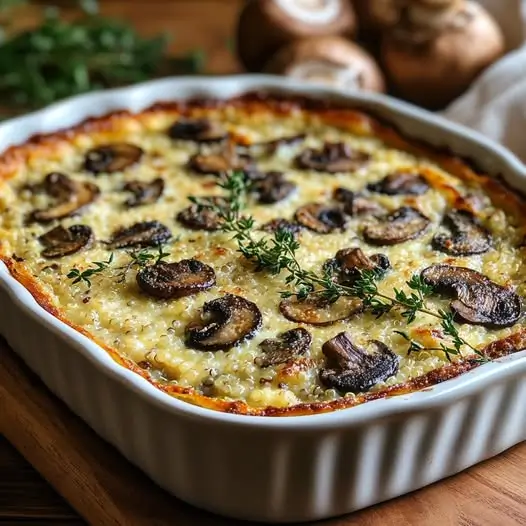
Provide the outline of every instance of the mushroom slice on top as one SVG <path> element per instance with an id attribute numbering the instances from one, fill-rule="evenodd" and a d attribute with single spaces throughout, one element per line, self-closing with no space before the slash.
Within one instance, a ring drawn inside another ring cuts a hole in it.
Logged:
<path id="1" fill-rule="evenodd" d="M 520 296 L 511 290 L 495 283 L 484 275 L 474 270 L 464 267 L 452 266 L 445 264 L 435 264 L 423 270 L 421 276 L 425 283 L 435 288 L 437 292 L 457 298 L 449 305 L 457 317 L 467 323 L 492 327 L 505 327 L 513 325 L 521 318 L 523 305 Z"/>
<path id="2" fill-rule="evenodd" d="M 88 248 L 93 243 L 94 237 L 92 229 L 88 226 L 84 225 L 74 225 L 66 229 L 59 225 L 39 237 L 39 241 L 46 247 L 41 254 L 45 258 L 56 258 L 61 257 L 78 252 L 82 249 Z"/>
<path id="3" fill-rule="evenodd" d="M 177 221 L 187 228 L 194 230 L 216 231 L 221 228 L 222 221 L 217 212 L 209 209 L 199 207 L 197 204 L 193 204 L 178 213 L 176 217 Z M 213 197 L 212 200 L 219 205 L 225 204 L 224 198 L 218 197 Z"/>
<path id="4" fill-rule="evenodd" d="M 390 262 L 387 256 L 383 254 L 375 254 L 369 257 L 359 248 L 349 248 L 340 250 L 336 253 L 335 258 L 331 259 L 326 262 L 326 266 L 333 269 L 336 273 L 336 280 L 341 283 L 351 283 L 360 276 L 360 271 L 367 270 L 374 271 L 380 274 L 385 272 L 391 267 Z"/>
<path id="5" fill-rule="evenodd" d="M 387 380 L 398 372 L 400 358 L 383 343 L 376 340 L 370 341 L 376 348 L 376 353 L 370 354 L 363 349 L 355 345 L 347 332 L 343 332 L 323 344 L 322 351 L 327 358 L 327 368 L 320 370 L 320 380 L 325 386 L 335 389 L 341 393 L 351 392 L 356 393 L 367 391 L 380 382 Z"/>
<path id="6" fill-rule="evenodd" d="M 253 168 L 252 159 L 249 155 L 239 154 L 236 150 L 236 146 L 234 142 L 229 142 L 217 152 L 207 154 L 199 153 L 192 156 L 188 162 L 188 168 L 196 173 L 205 175 L 207 174 L 219 176 L 229 171 L 246 171 Z"/>
<path id="7" fill-rule="evenodd" d="M 347 222 L 346 218 L 342 210 L 338 207 L 331 207 L 317 203 L 309 203 L 297 209 L 294 216 L 296 221 L 308 229 L 321 234 L 328 234 L 336 230 L 344 230 Z"/>
<path id="8" fill-rule="evenodd" d="M 164 299 L 175 298 L 192 295 L 210 288 L 215 285 L 215 273 L 213 268 L 195 259 L 188 259 L 173 263 L 160 262 L 146 267 L 138 272 L 136 277 L 137 283 L 141 289 L 148 294 L 155 297 Z"/>
<path id="9" fill-rule="evenodd" d="M 261 230 L 268 232 L 274 233 L 278 231 L 278 230 L 283 231 L 290 233 L 294 235 L 300 232 L 303 227 L 298 223 L 289 221 L 285 219 L 281 218 L 276 218 L 262 225 Z"/>
<path id="10" fill-rule="evenodd" d="M 302 133 L 294 135 L 280 137 L 269 141 L 253 143 L 250 145 L 250 149 L 263 150 L 266 154 L 271 155 L 275 153 L 282 147 L 287 146 L 293 146 L 302 142 L 306 139 L 307 135 Z"/>
<path id="11" fill-rule="evenodd" d="M 278 171 L 270 171 L 256 178 L 253 182 L 251 189 L 257 196 L 257 202 L 264 204 L 271 204 L 276 203 L 288 197 L 296 188 L 295 184 L 285 179 L 283 173 Z"/>
<path id="12" fill-rule="evenodd" d="M 359 216 L 371 214 L 372 215 L 383 213 L 384 211 L 383 207 L 374 201 L 370 200 L 359 194 L 339 186 L 333 193 L 333 199 L 343 204 L 344 212 L 350 216 Z"/>
<path id="13" fill-rule="evenodd" d="M 427 192 L 430 187 L 427 181 L 422 175 L 415 173 L 399 171 L 400 172 L 394 172 L 389 174 L 379 182 L 367 184 L 367 189 L 372 192 L 384 194 L 392 196 L 397 195 L 421 195 Z"/>
<path id="14" fill-rule="evenodd" d="M 304 151 L 296 157 L 296 164 L 298 168 L 330 173 L 349 172 L 355 171 L 363 166 L 371 159 L 368 153 L 352 149 L 349 145 L 341 142 L 336 143 L 326 142 L 322 149 L 315 149 L 311 148 Z"/>
<path id="15" fill-rule="evenodd" d="M 115 231 L 108 245 L 114 249 L 129 247 L 136 247 L 157 246 L 169 241 L 172 235 L 169 229 L 160 222 L 155 220 L 151 221 L 139 222 L 127 227 L 121 228 Z"/>
<path id="16" fill-rule="evenodd" d="M 46 176 L 44 182 L 44 187 L 47 193 L 58 200 L 58 204 L 48 209 L 42 210 L 36 210 L 32 212 L 31 217 L 35 221 L 43 223 L 72 216 L 86 206 L 92 203 L 99 196 L 100 192 L 99 188 L 94 184 L 87 182 L 76 181 L 61 173 L 53 172 Z"/>
<path id="17" fill-rule="evenodd" d="M 224 140 L 228 137 L 228 133 L 219 123 L 210 121 L 202 118 L 197 119 L 185 118 L 180 118 L 169 127 L 168 132 L 169 137 L 176 140 L 194 141 L 200 143 L 209 143 L 218 142 Z"/>
<path id="18" fill-rule="evenodd" d="M 359 298 L 346 296 L 340 297 L 337 301 L 333 302 L 319 296 L 315 296 L 302 300 L 295 298 L 288 298 L 281 301 L 279 305 L 280 312 L 288 319 L 300 323 L 304 323 L 312 325 L 329 325 L 348 318 L 363 311 L 363 302 Z"/>
<path id="19" fill-rule="evenodd" d="M 385 217 L 378 223 L 367 226 L 364 231 L 364 236 L 366 241 L 371 244 L 378 245 L 392 245 L 404 242 L 415 238 L 424 233 L 430 224 L 430 220 L 424 215 L 413 207 L 404 206 L 396 210 Z"/>
<path id="20" fill-rule="evenodd" d="M 145 152 L 139 147 L 129 143 L 114 143 L 112 144 L 107 144 L 96 147 L 90 150 L 85 154 L 84 169 L 96 175 L 103 173 L 112 173 L 119 172 L 139 162 Z"/>
<path id="21" fill-rule="evenodd" d="M 158 201 L 162 194 L 163 193 L 165 184 L 163 178 L 156 178 L 150 182 L 134 181 L 130 181 L 124 185 L 123 190 L 132 192 L 133 196 L 127 200 L 125 204 L 129 207 L 135 207 L 143 205 L 152 204 Z"/>
<path id="22" fill-rule="evenodd" d="M 490 233 L 484 228 L 473 214 L 466 210 L 452 210 L 444 218 L 443 222 L 446 227 L 450 229 L 452 235 L 438 234 L 432 240 L 433 248 L 442 252 L 455 256 L 465 256 L 486 253 L 492 246 Z"/>
<path id="23" fill-rule="evenodd" d="M 267 367 L 284 363 L 298 356 L 304 355 L 310 348 L 312 341 L 312 337 L 308 331 L 302 327 L 298 327 L 279 334 L 277 338 L 265 339 L 259 345 L 265 356 L 256 359 L 255 363 L 261 367 Z"/>
<path id="24" fill-rule="evenodd" d="M 202 320 L 190 323 L 186 329 L 186 344 L 190 347 L 206 351 L 227 350 L 235 345 L 253 337 L 262 325 L 262 315 L 256 304 L 242 297 L 230 293 L 204 304 L 202 312 Z"/>

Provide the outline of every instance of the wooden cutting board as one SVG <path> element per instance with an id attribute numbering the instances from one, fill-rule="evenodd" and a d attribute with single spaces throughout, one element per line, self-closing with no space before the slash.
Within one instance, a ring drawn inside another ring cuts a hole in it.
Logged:
<path id="1" fill-rule="evenodd" d="M 129 464 L 116 450 L 101 439 L 60 401 L 50 393 L 40 381 L 8 347 L 0 338 L 0 431 L 67 501 L 92 525 L 166 526 L 171 525 L 184 526 L 198 524 L 213 526 L 247 524 L 213 516 L 182 503 L 159 488 L 138 470 Z M 410 526 L 475 526 L 510 526 L 526 524 L 526 444 L 522 444 L 493 459 L 456 476 L 409 495 L 348 516 L 320 523 L 329 526 L 393 526 L 403 524 Z"/>

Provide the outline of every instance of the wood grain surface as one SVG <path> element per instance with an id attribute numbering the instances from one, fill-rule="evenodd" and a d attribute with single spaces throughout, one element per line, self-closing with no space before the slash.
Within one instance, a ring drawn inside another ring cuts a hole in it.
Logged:
<path id="1" fill-rule="evenodd" d="M 185 526 L 199 524 L 212 526 L 237 525 L 234 521 L 224 520 L 194 509 L 167 495 L 121 457 L 114 449 L 99 438 L 48 391 L 0 339 L 0 432 L 5 436 L 0 438 L 0 525 L 81 525 L 87 522 L 94 525 Z M 411 526 L 513 526 L 526 524 L 526 443 L 491 460 L 447 480 L 406 496 L 349 516 L 319 523 L 328 526 L 392 526 L 404 524 Z M 238 66 L 229 49 L 236 14 L 243 0 L 107 0 L 102 2 L 104 13 L 132 21 L 144 35 L 167 31 L 173 34 L 171 49 L 175 54 L 201 47 L 207 54 L 207 71 L 215 73 L 237 72 Z M 70 504 L 61 498 L 59 492 Z"/>

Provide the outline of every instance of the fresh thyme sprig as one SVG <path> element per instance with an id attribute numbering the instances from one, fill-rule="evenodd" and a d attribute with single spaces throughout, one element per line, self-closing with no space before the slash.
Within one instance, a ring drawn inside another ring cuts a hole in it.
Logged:
<path id="1" fill-rule="evenodd" d="M 106 270 L 112 263 L 115 255 L 111 253 L 107 261 L 97 261 L 92 263 L 90 267 L 82 271 L 76 268 L 72 268 L 67 275 L 67 278 L 73 280 L 71 284 L 76 284 L 82 282 L 84 282 L 88 289 L 90 289 L 92 285 L 90 278 L 94 275 L 102 272 Z"/>
<path id="2" fill-rule="evenodd" d="M 156 264 L 162 261 L 166 258 L 170 256 L 170 252 L 164 252 L 163 246 L 159 244 L 157 253 L 151 253 L 148 249 L 144 249 L 132 251 L 126 251 L 130 258 L 130 260 L 126 265 L 116 268 L 121 271 L 118 275 L 117 283 L 124 283 L 128 273 L 133 267 L 142 268 L 154 264 Z"/>
<path id="3" fill-rule="evenodd" d="M 443 351 L 449 360 L 460 353 L 465 346 L 475 352 L 481 360 L 486 360 L 484 354 L 460 336 L 453 319 L 453 313 L 442 310 L 434 311 L 427 306 L 425 301 L 433 292 L 432 287 L 425 283 L 419 275 L 415 275 L 405 283 L 411 292 L 393 288 L 393 296 L 380 292 L 377 282 L 383 274 L 375 271 L 363 271 L 355 282 L 350 286 L 339 284 L 333 278 L 330 268 L 326 268 L 321 275 L 303 269 L 295 256 L 300 246 L 293 234 L 279 228 L 271 238 L 265 237 L 255 240 L 253 233 L 255 222 L 252 217 L 241 215 L 250 187 L 250 180 L 241 172 L 233 172 L 218 184 L 225 192 L 223 199 L 211 198 L 190 198 L 196 205 L 214 211 L 222 221 L 222 231 L 233 234 L 233 239 L 237 241 L 238 249 L 246 258 L 256 263 L 259 268 L 278 274 L 284 270 L 288 273 L 284 281 L 293 289 L 282 293 L 284 297 L 297 296 L 300 300 L 312 295 L 321 295 L 329 301 L 334 301 L 344 296 L 353 296 L 362 299 L 366 307 L 378 318 L 390 312 L 394 309 L 398 310 L 408 325 L 414 322 L 419 313 L 430 315 L 440 320 L 444 336 L 449 341 L 435 348 L 428 348 L 412 339 L 404 331 L 395 331 L 409 342 L 408 353 L 424 351 Z"/>

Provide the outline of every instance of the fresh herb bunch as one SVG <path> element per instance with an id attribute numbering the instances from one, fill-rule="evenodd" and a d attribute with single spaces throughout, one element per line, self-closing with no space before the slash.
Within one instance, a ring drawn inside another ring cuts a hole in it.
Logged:
<path id="1" fill-rule="evenodd" d="M 94 275 L 99 274 L 107 269 L 112 263 L 115 255 L 111 253 L 107 261 L 101 261 L 93 262 L 90 267 L 82 271 L 76 268 L 72 268 L 68 274 L 67 273 L 67 278 L 73 280 L 71 284 L 76 284 L 82 282 L 84 282 L 88 289 L 90 289 L 92 285 L 90 278 Z"/>
<path id="2" fill-rule="evenodd" d="M 300 246 L 292 233 L 279 228 L 273 236 L 256 239 L 253 234 L 255 220 L 251 217 L 241 215 L 250 189 L 250 182 L 243 172 L 233 172 L 217 184 L 226 192 L 223 200 L 190 197 L 191 201 L 201 207 L 212 211 L 218 215 L 222 222 L 222 231 L 234 234 L 233 238 L 237 241 L 239 251 L 249 260 L 254 261 L 259 269 L 265 269 L 276 275 L 284 270 L 288 273 L 284 281 L 293 289 L 282 293 L 283 297 L 297 296 L 301 300 L 313 295 L 320 295 L 332 302 L 344 296 L 352 296 L 362 299 L 366 308 L 379 318 L 396 309 L 406 321 L 408 325 L 415 321 L 419 312 L 440 319 L 444 337 L 448 338 L 448 344 L 442 343 L 436 348 L 427 348 L 412 339 L 404 331 L 395 331 L 409 342 L 408 353 L 420 351 L 443 351 L 448 359 L 460 353 L 465 346 L 475 352 L 481 360 L 485 360 L 484 354 L 461 337 L 453 321 L 453 313 L 442 310 L 434 311 L 425 304 L 425 299 L 434 292 L 417 274 L 405 283 L 411 292 L 393 289 L 393 295 L 383 294 L 378 288 L 377 282 L 382 276 L 382 272 L 370 271 L 363 271 L 351 287 L 335 282 L 329 266 L 320 274 L 303 269 L 296 257 L 296 253 Z"/>
<path id="3" fill-rule="evenodd" d="M 142 249 L 138 251 L 128 251 L 127 253 L 131 260 L 125 265 L 117 269 L 122 271 L 118 275 L 117 283 L 124 283 L 128 273 L 132 268 L 143 268 L 150 265 L 159 263 L 171 255 L 169 252 L 164 252 L 162 245 L 158 245 L 158 253 L 152 253 L 147 249 Z"/>
<path id="4" fill-rule="evenodd" d="M 0 96 L 5 105 L 14 105 L 21 109 L 40 107 L 62 98 L 100 88 L 123 85 L 141 81 L 169 72 L 186 73 L 193 72 L 202 65 L 202 56 L 196 53 L 177 59 L 169 59 L 165 56 L 167 40 L 165 36 L 150 38 L 140 37 L 133 27 L 123 22 L 97 15 L 97 2 L 84 0 L 81 5 L 84 9 L 84 15 L 73 21 L 62 20 L 57 9 L 47 10 L 40 27 L 17 34 L 0 45 Z"/>

